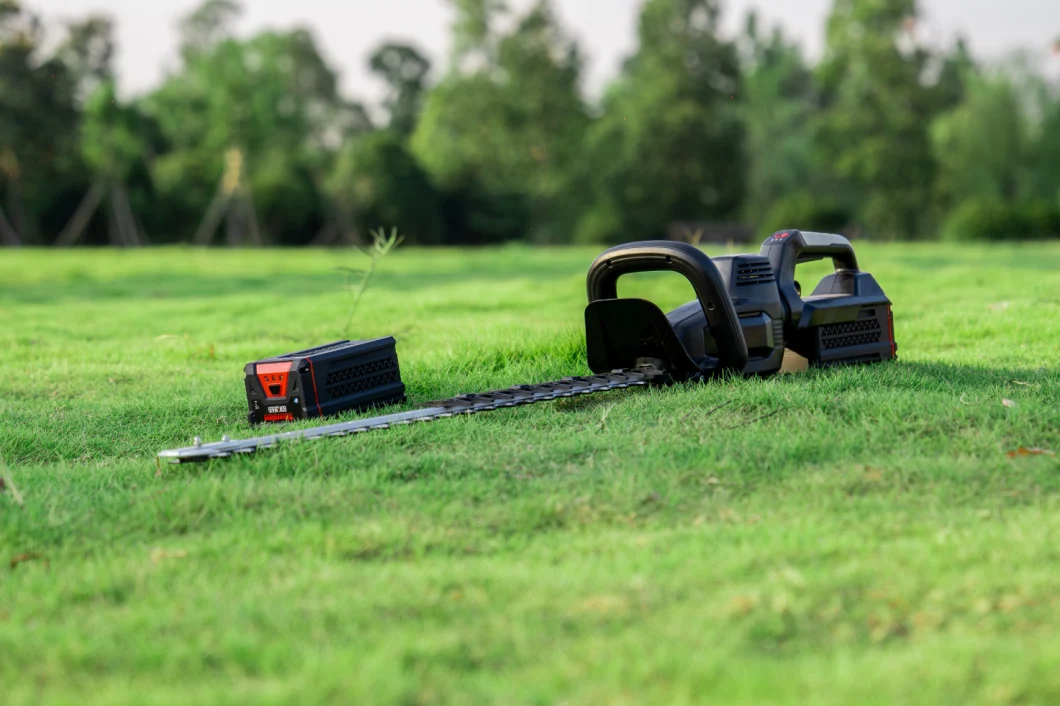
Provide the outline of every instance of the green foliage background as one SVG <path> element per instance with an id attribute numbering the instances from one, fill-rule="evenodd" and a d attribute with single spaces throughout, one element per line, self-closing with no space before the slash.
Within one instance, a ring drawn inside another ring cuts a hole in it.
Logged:
<path id="1" fill-rule="evenodd" d="M 191 240 L 219 189 L 229 150 L 238 149 L 245 159 L 245 184 L 267 244 L 364 243 L 369 229 L 397 227 L 414 244 L 604 242 L 666 236 L 677 225 L 742 226 L 745 232 L 787 227 L 834 230 L 877 239 L 1035 239 L 1057 237 L 1060 220 L 1060 89 L 1040 71 L 1047 48 L 986 64 L 961 40 L 945 46 L 920 39 L 918 0 L 835 0 L 827 22 L 825 51 L 818 63 L 807 62 L 798 45 L 751 13 L 736 34 L 721 29 L 724 0 L 646 0 L 639 18 L 636 49 L 599 101 L 588 98 L 583 87 L 584 53 L 545 0 L 514 13 L 503 0 L 454 0 L 453 52 L 437 67 L 411 44 L 389 41 L 368 52 L 368 66 L 387 86 L 379 105 L 367 105 L 341 94 L 336 70 L 324 58 L 311 31 L 298 27 L 243 37 L 233 30 L 243 8 L 233 0 L 208 0 L 180 22 L 180 63 L 147 95 L 125 97 L 116 85 L 114 25 L 106 16 L 89 16 L 53 32 L 19 0 L 0 0 L 0 242 L 53 243 L 92 184 L 127 188 L 137 223 L 154 243 Z M 101 208 L 81 242 L 107 242 L 108 216 Z"/>

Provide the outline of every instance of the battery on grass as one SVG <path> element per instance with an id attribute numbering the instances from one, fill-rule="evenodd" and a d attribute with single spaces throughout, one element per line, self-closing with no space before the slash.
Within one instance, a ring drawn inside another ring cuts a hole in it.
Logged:
<path id="1" fill-rule="evenodd" d="M 352 410 L 361 411 L 405 400 L 405 387 L 401 380 L 394 337 L 387 337 L 366 341 L 341 341 L 250 363 L 245 368 L 245 381 L 250 423 L 280 422 L 328 416 Z"/>

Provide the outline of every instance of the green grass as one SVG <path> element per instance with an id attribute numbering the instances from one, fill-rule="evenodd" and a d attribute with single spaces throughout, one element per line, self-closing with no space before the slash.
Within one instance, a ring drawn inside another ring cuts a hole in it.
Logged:
<path id="1" fill-rule="evenodd" d="M 1060 695 L 1060 456 L 1007 457 L 1017 447 L 1060 448 L 1060 245 L 1029 247 L 861 246 L 858 256 L 894 300 L 901 361 L 893 364 L 599 396 L 302 445 L 207 465 L 155 467 L 156 451 L 189 443 L 192 436 L 247 435 L 241 376 L 246 361 L 341 337 L 349 303 L 338 267 L 358 265 L 351 253 L 288 251 L 0 252 L 0 478 L 0 704 L 100 703 L 567 704 L 1056 704 Z M 596 251 L 508 249 L 403 252 L 383 262 L 354 322 L 356 337 L 396 334 L 409 395 L 416 401 L 586 372 L 581 329 L 585 272 Z M 625 289 L 675 305 L 692 296 L 674 277 L 640 277 Z"/>

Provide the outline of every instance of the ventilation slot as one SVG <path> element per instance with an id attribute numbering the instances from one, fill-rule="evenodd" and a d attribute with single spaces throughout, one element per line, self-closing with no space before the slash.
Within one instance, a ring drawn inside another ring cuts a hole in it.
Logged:
<path id="1" fill-rule="evenodd" d="M 740 260 L 737 266 L 736 286 L 747 286 L 772 283 L 775 281 L 773 271 L 768 259 L 764 258 L 755 258 Z"/>
<path id="2" fill-rule="evenodd" d="M 396 358 L 388 357 L 369 362 L 329 371 L 326 378 L 325 386 L 327 394 L 330 399 L 342 398 L 356 393 L 368 391 L 383 386 L 401 382 Z"/>
<path id="3" fill-rule="evenodd" d="M 820 330 L 822 347 L 826 350 L 878 343 L 882 340 L 882 327 L 879 319 L 873 318 L 871 319 L 862 319 L 852 322 L 822 326 Z"/>

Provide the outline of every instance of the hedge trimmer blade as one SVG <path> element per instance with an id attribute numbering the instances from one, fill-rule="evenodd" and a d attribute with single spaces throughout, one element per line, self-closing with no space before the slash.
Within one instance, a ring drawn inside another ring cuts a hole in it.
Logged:
<path id="1" fill-rule="evenodd" d="M 467 415 L 565 398 L 666 382 L 668 377 L 664 372 L 650 367 L 633 370 L 621 370 L 608 374 L 584 377 L 570 377 L 554 382 L 520 386 L 485 393 L 469 394 L 431 403 L 424 408 L 241 440 L 234 440 L 224 437 L 220 442 L 204 443 L 197 437 L 193 446 L 159 452 L 158 458 L 175 464 L 227 458 L 237 454 L 249 454 L 261 449 L 271 448 L 282 442 L 303 439 L 314 439 L 343 436 L 463 415 Z"/>

